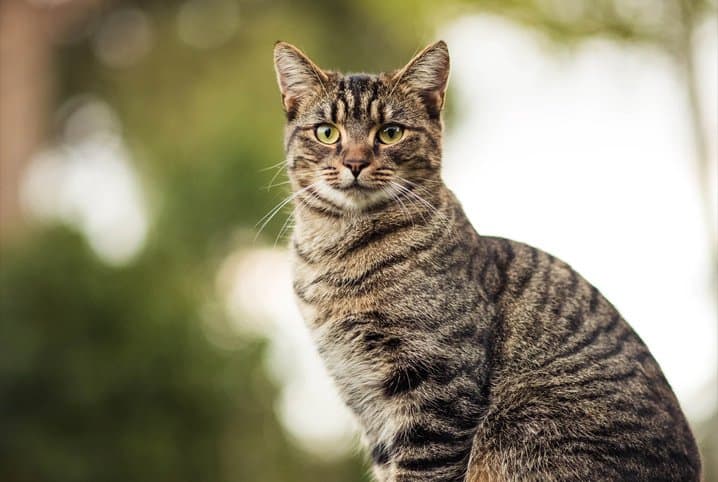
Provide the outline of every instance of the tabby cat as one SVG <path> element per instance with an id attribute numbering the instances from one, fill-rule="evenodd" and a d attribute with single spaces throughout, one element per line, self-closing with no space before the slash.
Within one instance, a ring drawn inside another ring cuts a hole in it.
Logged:
<path id="1" fill-rule="evenodd" d="M 672 390 L 645 345 L 601 293 L 561 260 L 523 243 L 478 235 L 441 177 L 442 111 L 449 72 L 448 46 L 441 41 L 427 47 L 400 70 L 376 75 L 346 74 L 322 70 L 297 48 L 281 41 L 275 45 L 274 60 L 286 118 L 286 163 L 293 192 L 295 225 L 292 241 L 295 295 L 317 347 L 344 400 L 359 421 L 378 481 L 537 481 L 600 480 L 687 481 L 700 479 L 700 461 L 694 438 Z"/>

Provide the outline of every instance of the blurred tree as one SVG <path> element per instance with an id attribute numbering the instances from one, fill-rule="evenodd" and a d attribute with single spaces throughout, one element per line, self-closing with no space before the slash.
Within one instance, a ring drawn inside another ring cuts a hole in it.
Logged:
<path id="1" fill-rule="evenodd" d="M 222 350 L 208 343 L 198 311 L 211 297 L 197 290 L 189 273 L 170 259 L 157 256 L 143 257 L 124 269 L 107 268 L 89 251 L 82 239 L 62 228 L 36 233 L 28 244 L 4 251 L 0 275 L 0 341 L 0 425 L 4 430 L 0 442 L 0 480 L 9 482 L 32 481 L 239 481 L 334 480 L 361 481 L 364 471 L 359 461 L 336 464 L 313 463 L 287 441 L 271 409 L 276 392 L 262 372 L 262 344 L 242 343 L 233 351 Z"/>

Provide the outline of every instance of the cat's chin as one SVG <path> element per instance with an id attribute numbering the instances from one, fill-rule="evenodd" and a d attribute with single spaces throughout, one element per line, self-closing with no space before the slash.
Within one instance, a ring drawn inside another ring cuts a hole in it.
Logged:
<path id="1" fill-rule="evenodd" d="M 320 195 L 324 197 L 332 203 L 340 207 L 345 211 L 360 212 L 384 203 L 389 199 L 388 194 L 382 189 L 359 185 L 354 185 L 344 188 L 336 188 L 328 186 L 320 186 L 318 190 Z"/>

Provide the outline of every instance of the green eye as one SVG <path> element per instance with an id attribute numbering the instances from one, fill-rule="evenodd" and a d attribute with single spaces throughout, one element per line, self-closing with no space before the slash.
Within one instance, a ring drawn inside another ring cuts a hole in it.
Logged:
<path id="1" fill-rule="evenodd" d="M 388 125 L 381 128 L 378 133 L 378 138 L 381 143 L 386 144 L 393 144 L 401 140 L 403 136 L 404 130 L 401 126 L 395 125 Z"/>
<path id="2" fill-rule="evenodd" d="M 317 139 L 321 142 L 325 144 L 332 144 L 336 143 L 339 139 L 340 135 L 338 129 L 334 126 L 330 124 L 320 124 L 315 130 L 315 134 Z"/>

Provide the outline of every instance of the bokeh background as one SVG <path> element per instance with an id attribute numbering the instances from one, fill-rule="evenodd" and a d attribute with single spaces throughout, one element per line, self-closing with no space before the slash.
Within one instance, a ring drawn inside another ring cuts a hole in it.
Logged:
<path id="1" fill-rule="evenodd" d="M 287 194 L 281 151 L 283 118 L 271 62 L 272 43 L 281 38 L 299 45 L 322 66 L 347 71 L 378 71 L 400 67 L 426 43 L 443 37 L 449 44 L 453 63 L 446 118 L 445 175 L 479 232 L 527 241 L 568 261 L 609 297 L 649 345 L 677 393 L 697 435 L 705 461 L 706 481 L 718 480 L 716 237 L 718 34 L 715 0 L 464 0 L 424 1 L 268 0 L 0 0 L 0 480 L 5 482 L 86 481 L 368 481 L 367 466 L 357 446 L 356 427 L 337 399 L 292 302 L 285 244 L 291 222 L 289 206 L 263 219 Z"/>

